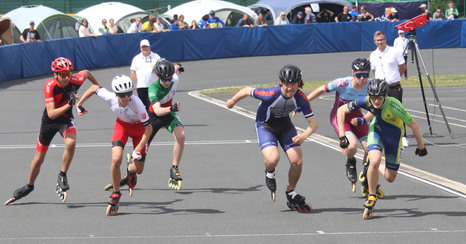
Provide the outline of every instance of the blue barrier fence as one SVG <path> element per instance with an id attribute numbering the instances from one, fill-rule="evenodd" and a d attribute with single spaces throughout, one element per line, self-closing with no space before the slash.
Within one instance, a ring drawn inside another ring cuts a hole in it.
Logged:
<path id="1" fill-rule="evenodd" d="M 398 23 L 384 22 L 357 22 L 355 23 L 337 23 L 294 25 L 247 28 L 232 27 L 228 28 L 187 30 L 159 33 L 160 34 L 144 33 L 108 35 L 109 36 L 58 39 L 33 43 L 8 45 L 0 47 L 0 81 L 31 77 L 51 73 L 50 64 L 53 59 L 61 56 L 69 58 L 73 63 L 76 70 L 130 65 L 132 58 L 139 53 L 139 40 L 148 39 L 151 43 L 152 50 L 161 56 L 174 61 L 210 59 L 234 57 L 276 55 L 357 51 L 370 51 L 376 48 L 373 39 L 374 31 L 381 30 L 386 33 L 389 45 L 393 45 L 393 40 L 398 36 L 395 27 Z M 431 21 L 417 29 L 416 39 L 420 48 L 453 48 L 466 47 L 466 25 L 464 20 L 453 20 L 451 21 Z"/>

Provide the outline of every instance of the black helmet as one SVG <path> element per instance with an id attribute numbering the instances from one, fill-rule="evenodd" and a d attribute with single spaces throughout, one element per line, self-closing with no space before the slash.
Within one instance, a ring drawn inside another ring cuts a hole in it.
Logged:
<path id="1" fill-rule="evenodd" d="M 294 65 L 288 64 L 281 69 L 279 73 L 279 77 L 280 81 L 287 83 L 292 83 L 301 82 L 302 80 L 302 73 L 300 69 L 296 66 Z"/>
<path id="2" fill-rule="evenodd" d="M 163 59 L 159 59 L 156 63 L 155 71 L 156 75 L 160 78 L 167 78 L 172 77 L 175 71 L 175 69 L 173 63 L 167 60 Z"/>
<path id="3" fill-rule="evenodd" d="M 351 66 L 353 71 L 370 71 L 371 65 L 369 60 L 365 58 L 358 58 L 353 61 Z"/>
<path id="4" fill-rule="evenodd" d="M 389 87 L 385 80 L 381 79 L 373 79 L 368 82 L 367 92 L 369 96 L 386 96 L 388 92 Z"/>

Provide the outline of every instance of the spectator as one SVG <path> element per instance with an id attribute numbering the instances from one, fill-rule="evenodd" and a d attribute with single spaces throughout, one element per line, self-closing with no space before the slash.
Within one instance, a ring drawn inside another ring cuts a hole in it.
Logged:
<path id="1" fill-rule="evenodd" d="M 179 17 L 178 21 L 179 29 L 189 29 L 189 25 L 184 21 L 185 18 L 183 14 L 182 13 Z"/>
<path id="2" fill-rule="evenodd" d="M 149 32 L 158 33 L 157 29 L 154 24 L 156 21 L 156 19 L 154 15 L 149 15 L 149 20 L 142 25 L 143 32 Z"/>
<path id="3" fill-rule="evenodd" d="M 200 28 L 197 23 L 196 20 L 193 20 L 191 24 L 190 29 L 199 29 Z"/>
<path id="4" fill-rule="evenodd" d="M 400 19 L 397 13 L 397 10 L 393 7 L 392 6 L 390 14 L 387 17 L 390 22 L 392 22 L 399 21 Z"/>
<path id="5" fill-rule="evenodd" d="M 418 7 L 421 9 L 422 13 L 426 13 L 427 15 L 427 20 L 432 20 L 433 17 L 429 10 L 427 10 L 427 6 L 426 4 L 422 4 Z"/>
<path id="6" fill-rule="evenodd" d="M 268 26 L 267 22 L 264 18 L 264 16 L 263 12 L 259 12 L 258 17 L 255 21 L 254 25 L 260 27 L 266 27 Z"/>
<path id="7" fill-rule="evenodd" d="M 108 33 L 110 34 L 114 34 L 118 33 L 118 27 L 119 26 L 115 25 L 114 19 L 112 18 L 110 19 L 109 20 L 109 26 Z"/>
<path id="8" fill-rule="evenodd" d="M 408 51 L 408 47 L 409 41 L 406 37 L 405 39 L 405 32 L 402 30 L 398 30 L 398 33 L 399 37 L 395 38 L 394 43 L 394 47 L 400 51 L 403 55 L 405 62 L 406 63 L 407 63 Z M 405 79 L 407 79 L 407 68 L 404 73 Z"/>
<path id="9" fill-rule="evenodd" d="M 34 29 L 35 25 L 34 21 L 31 20 L 30 23 L 30 28 L 25 29 L 20 36 L 20 40 L 24 43 L 33 42 L 38 42 L 40 41 L 40 37 L 39 33 Z"/>
<path id="10" fill-rule="evenodd" d="M 173 15 L 172 23 L 176 20 L 178 20 L 178 15 L 176 14 Z"/>
<path id="11" fill-rule="evenodd" d="M 138 17 L 135 22 L 133 22 L 127 32 L 128 33 L 135 33 L 142 32 L 143 28 L 142 30 L 142 18 L 140 17 Z"/>
<path id="12" fill-rule="evenodd" d="M 322 10 L 322 11 L 317 14 L 317 19 L 319 23 L 324 23 L 333 22 L 333 18 L 332 18 L 334 14 L 332 11 L 325 9 Z"/>
<path id="13" fill-rule="evenodd" d="M 140 40 L 140 53 L 133 58 L 131 63 L 130 70 L 130 77 L 132 81 L 136 84 L 136 89 L 138 96 L 141 100 L 145 106 L 148 111 L 150 105 L 149 101 L 148 92 L 148 88 L 153 82 L 157 80 L 156 75 L 154 71 L 156 62 L 161 58 L 158 54 L 151 51 L 150 42 L 146 39 Z"/>
<path id="14" fill-rule="evenodd" d="M 361 11 L 358 17 L 358 20 L 361 21 L 373 21 L 374 17 L 372 14 L 367 11 L 367 7 L 366 5 L 362 5 L 361 7 Z"/>
<path id="15" fill-rule="evenodd" d="M 358 18 L 359 14 L 358 7 L 355 5 L 353 5 L 351 10 L 349 12 L 351 15 L 353 20 L 358 21 Z"/>
<path id="16" fill-rule="evenodd" d="M 208 22 L 209 16 L 208 14 L 205 14 L 199 22 L 199 24 L 198 22 L 199 28 L 203 29 L 208 28 L 210 27 Z"/>
<path id="17" fill-rule="evenodd" d="M 274 25 L 286 25 L 290 24 L 289 20 L 286 18 L 286 14 L 285 12 L 281 12 L 279 17 L 277 17 L 274 23 Z"/>
<path id="18" fill-rule="evenodd" d="M 108 35 L 109 33 L 109 28 L 107 26 L 107 20 L 105 19 L 102 20 L 102 25 L 99 29 L 98 35 Z"/>
<path id="19" fill-rule="evenodd" d="M 208 20 L 210 28 L 217 28 L 219 27 L 219 23 L 221 23 L 223 28 L 224 26 L 225 28 L 225 25 L 223 21 L 219 18 L 215 16 L 215 11 L 211 10 L 210 13 L 210 18 Z"/>
<path id="20" fill-rule="evenodd" d="M 155 24 L 154 22 L 155 29 L 156 27 L 157 32 L 165 32 L 170 30 L 164 29 L 164 26 L 162 22 L 162 18 L 161 17 L 157 17 L 156 20 Z"/>
<path id="21" fill-rule="evenodd" d="M 179 19 L 177 18 L 175 19 L 174 19 L 170 26 L 169 30 L 171 31 L 175 31 L 180 29 L 179 26 L 178 21 L 179 23 Z"/>
<path id="22" fill-rule="evenodd" d="M 433 20 L 445 20 L 445 15 L 444 15 L 440 6 L 438 6 L 435 13 L 433 15 Z"/>
<path id="23" fill-rule="evenodd" d="M 312 11 L 311 7 L 306 7 L 305 10 L 306 15 L 305 19 L 305 23 L 307 24 L 312 23 L 316 23 L 317 21 L 316 17 L 312 12 Z"/>
<path id="24" fill-rule="evenodd" d="M 239 27 L 254 27 L 254 26 L 250 19 L 249 18 L 248 14 L 244 13 L 243 16 L 238 22 L 236 26 Z"/>
<path id="25" fill-rule="evenodd" d="M 87 36 L 98 37 L 98 35 L 91 33 L 91 32 L 88 26 L 88 22 L 87 19 L 83 18 L 81 22 L 81 26 L 79 28 L 79 37 L 85 37 Z"/>
<path id="26" fill-rule="evenodd" d="M 299 11 L 298 13 L 293 19 L 291 23 L 294 24 L 304 24 L 304 15 L 302 11 Z"/>
<path id="27" fill-rule="evenodd" d="M 448 20 L 450 20 L 457 19 L 459 15 L 459 13 L 457 9 L 457 7 L 456 9 L 452 0 L 449 4 L 449 8 L 447 10 L 446 8 L 445 15 Z"/>
<path id="28" fill-rule="evenodd" d="M 352 16 L 349 12 L 349 7 L 345 5 L 343 8 L 343 12 L 338 14 L 335 18 L 335 22 L 348 22 L 353 21 L 353 17 Z"/>

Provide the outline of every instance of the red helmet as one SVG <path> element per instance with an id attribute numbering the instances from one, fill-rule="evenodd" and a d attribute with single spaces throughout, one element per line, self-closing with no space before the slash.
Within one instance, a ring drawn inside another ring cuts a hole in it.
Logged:
<path id="1" fill-rule="evenodd" d="M 51 63 L 51 67 L 52 71 L 57 73 L 62 72 L 70 71 L 73 70 L 73 66 L 72 62 L 68 59 L 63 57 L 58 57 Z"/>

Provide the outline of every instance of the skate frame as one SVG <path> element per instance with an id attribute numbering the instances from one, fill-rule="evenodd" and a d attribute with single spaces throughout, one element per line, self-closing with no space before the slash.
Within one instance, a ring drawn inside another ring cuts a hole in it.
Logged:
<path id="1" fill-rule="evenodd" d="M 412 60 L 414 59 L 416 63 L 417 70 L 423 99 L 424 107 L 425 108 L 428 125 L 430 135 L 434 137 L 432 130 L 425 96 L 423 84 L 419 64 L 419 59 L 423 67 L 426 75 L 431 86 L 432 91 L 434 96 L 435 102 L 438 105 L 449 133 L 451 138 L 454 139 L 454 135 L 451 130 L 449 124 L 447 120 L 440 101 L 437 94 L 436 90 L 433 84 L 424 62 L 419 49 L 417 42 L 415 38 L 416 33 L 415 29 L 409 32 L 410 37 L 409 40 L 409 44 L 411 44 L 412 50 L 411 55 L 412 53 Z M 411 45 L 409 45 L 405 48 L 407 48 Z"/>

